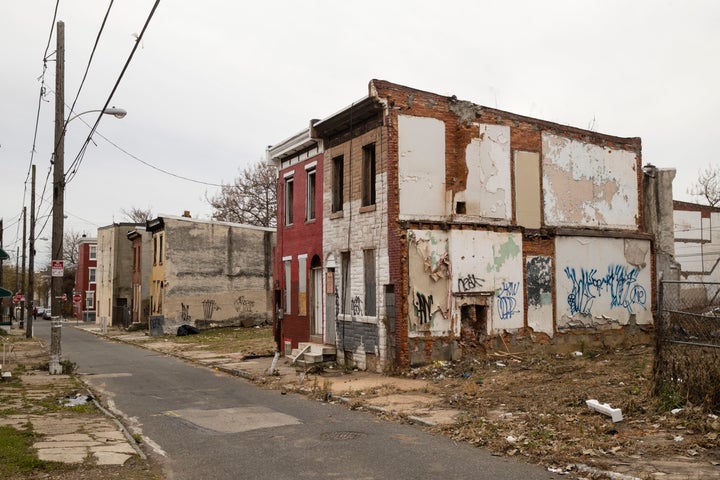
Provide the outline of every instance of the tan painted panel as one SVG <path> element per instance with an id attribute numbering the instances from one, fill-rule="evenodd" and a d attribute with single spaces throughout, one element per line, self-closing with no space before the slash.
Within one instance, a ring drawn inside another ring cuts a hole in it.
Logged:
<path id="1" fill-rule="evenodd" d="M 540 157 L 538 152 L 515 151 L 515 184 L 516 206 L 516 214 L 517 224 L 529 228 L 541 228 L 540 167 Z"/>

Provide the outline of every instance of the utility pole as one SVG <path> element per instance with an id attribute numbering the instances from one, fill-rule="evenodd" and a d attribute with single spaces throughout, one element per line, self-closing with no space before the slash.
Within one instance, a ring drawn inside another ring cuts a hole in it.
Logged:
<path id="1" fill-rule="evenodd" d="M 27 294 L 29 299 L 27 310 L 28 317 L 26 325 L 26 338 L 32 338 L 33 334 L 34 298 L 34 282 L 35 274 L 34 269 L 35 247 L 35 191 L 36 167 L 33 163 L 32 167 L 31 202 L 30 230 L 29 251 L 29 273 L 28 290 Z"/>
<path id="2" fill-rule="evenodd" d="M 20 257 L 19 248 L 18 246 L 16 249 L 16 258 L 15 281 L 15 293 L 19 292 L 19 261 Z M 13 301 L 13 305 L 11 307 L 11 317 L 14 321 L 15 319 L 15 305 Z"/>
<path id="3" fill-rule="evenodd" d="M 53 184 L 53 206 L 51 260 L 63 260 L 64 211 L 64 192 L 65 186 L 64 163 L 64 130 L 65 126 L 64 109 L 64 22 L 58 20 L 56 32 L 57 37 L 56 58 L 55 113 L 54 149 Z M 61 300 L 62 294 L 63 276 L 57 277 L 52 271 L 51 282 L 51 315 L 59 320 L 62 315 L 62 305 Z"/>
<path id="4" fill-rule="evenodd" d="M 26 260 L 26 241 L 27 243 L 26 234 L 26 207 L 23 207 L 23 233 L 22 256 L 22 272 L 20 290 L 18 291 L 22 292 L 25 288 Z M 21 299 L 20 306 L 20 319 L 19 326 L 21 329 L 24 328 L 24 314 L 25 300 Z M 21 298 L 25 298 L 25 291 Z"/>
<path id="5" fill-rule="evenodd" d="M 64 22 L 58 20 L 56 32 L 57 37 L 56 58 L 55 119 L 54 143 L 55 141 L 53 183 L 53 211 L 51 261 L 58 260 L 63 261 L 64 211 L 64 192 L 65 186 L 64 163 L 64 138 L 65 134 L 64 91 Z M 62 368 L 60 364 L 61 356 L 62 297 L 64 265 L 60 276 L 55 276 L 56 272 L 51 271 L 52 302 L 51 311 L 52 319 L 49 373 L 53 375 L 62 373 Z"/>

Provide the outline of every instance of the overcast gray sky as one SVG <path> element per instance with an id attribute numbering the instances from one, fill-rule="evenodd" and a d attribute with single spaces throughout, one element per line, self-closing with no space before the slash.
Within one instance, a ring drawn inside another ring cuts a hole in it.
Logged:
<path id="1" fill-rule="evenodd" d="M 245 167 L 264 158 L 265 148 L 305 128 L 311 118 L 324 118 L 367 94 L 368 80 L 377 78 L 529 116 L 618 136 L 643 138 L 643 163 L 676 168 L 675 199 L 697 201 L 686 193 L 701 168 L 714 163 L 714 142 L 720 138 L 720 1 L 611 1 L 550 0 L 454 1 L 266 1 L 262 2 L 163 0 L 159 6 L 110 104 L 128 110 L 125 119 L 103 118 L 96 134 L 66 191 L 66 229 L 95 236 L 98 227 L 125 220 L 120 209 L 151 208 L 153 212 L 179 215 L 188 209 L 193 217 L 208 218 L 211 210 L 204 197 L 218 192 L 215 186 L 187 181 L 151 168 L 145 162 L 176 175 L 211 184 L 228 183 Z M 43 76 L 43 57 L 53 26 L 55 0 L 0 1 L 0 88 L 2 104 L 0 119 L 0 217 L 5 218 L 4 246 L 13 255 L 23 236 L 19 218 L 24 204 L 29 207 L 29 165 L 36 163 L 38 196 L 47 187 L 39 212 L 39 231 L 50 211 L 54 113 L 55 63 L 50 61 Z M 75 110 L 79 112 L 100 108 L 106 101 L 155 2 L 151 0 L 121 0 L 113 5 Z M 109 0 L 60 0 L 57 19 L 65 22 L 65 94 L 68 105 L 75 99 Z M 90 130 L 79 118 L 68 125 L 65 165 L 70 166 Z M 49 260 L 49 242 L 38 241 L 39 263 Z M 50 222 L 38 236 L 50 238 Z M 55 51 L 54 32 L 48 52 Z M 46 92 L 39 103 L 43 78 Z M 80 117 L 92 124 L 95 115 Z"/>

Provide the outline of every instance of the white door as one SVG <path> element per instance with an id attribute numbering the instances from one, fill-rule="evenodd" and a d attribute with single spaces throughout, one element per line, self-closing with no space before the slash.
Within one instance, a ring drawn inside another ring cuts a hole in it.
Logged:
<path id="1" fill-rule="evenodd" d="M 312 271 L 312 283 L 313 281 L 312 290 L 313 288 L 312 296 L 313 322 L 314 320 L 313 331 L 317 334 L 322 334 L 323 330 L 322 299 L 322 295 L 323 291 L 322 286 L 322 268 L 314 268 Z"/>

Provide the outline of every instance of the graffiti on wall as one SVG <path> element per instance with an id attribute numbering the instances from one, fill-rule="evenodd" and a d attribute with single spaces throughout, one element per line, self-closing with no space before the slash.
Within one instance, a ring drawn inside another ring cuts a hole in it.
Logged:
<path id="1" fill-rule="evenodd" d="M 629 314 L 633 314 L 638 306 L 644 308 L 647 301 L 647 294 L 645 288 L 638 283 L 639 268 L 624 265 L 609 265 L 605 275 L 599 274 L 597 269 L 590 269 L 566 267 L 564 271 L 568 278 L 572 283 L 572 289 L 567 299 L 571 314 L 579 313 L 590 316 L 595 299 L 604 295 L 609 295 L 611 308 L 625 308 Z"/>
<path id="2" fill-rule="evenodd" d="M 466 292 L 473 291 L 483 286 L 484 280 L 483 278 L 478 278 L 473 274 L 467 274 L 469 275 L 462 276 L 458 278 L 458 292 Z"/>
<path id="3" fill-rule="evenodd" d="M 419 292 L 416 292 L 416 299 L 413 303 L 416 309 L 418 319 L 420 324 L 428 324 L 432 316 L 433 295 L 425 295 Z"/>
<path id="4" fill-rule="evenodd" d="M 362 316 L 363 314 L 363 304 L 362 300 L 359 296 L 355 296 L 355 297 L 351 299 L 351 307 L 352 315 L 355 316 Z"/>
<path id="5" fill-rule="evenodd" d="M 255 305 L 255 301 L 248 299 L 241 295 L 234 302 L 234 306 L 237 313 L 251 313 L 253 310 Z"/>
<path id="6" fill-rule="evenodd" d="M 499 290 L 497 296 L 497 304 L 500 320 L 509 320 L 520 310 L 517 310 L 517 301 L 516 297 L 518 292 L 520 283 L 518 282 L 503 281 L 502 286 Z"/>
<path id="7" fill-rule="evenodd" d="M 538 308 L 542 306 L 551 304 L 552 280 L 551 257 L 545 256 L 537 256 L 533 257 L 528 257 L 526 264 L 527 290 L 527 301 L 529 306 Z"/>

